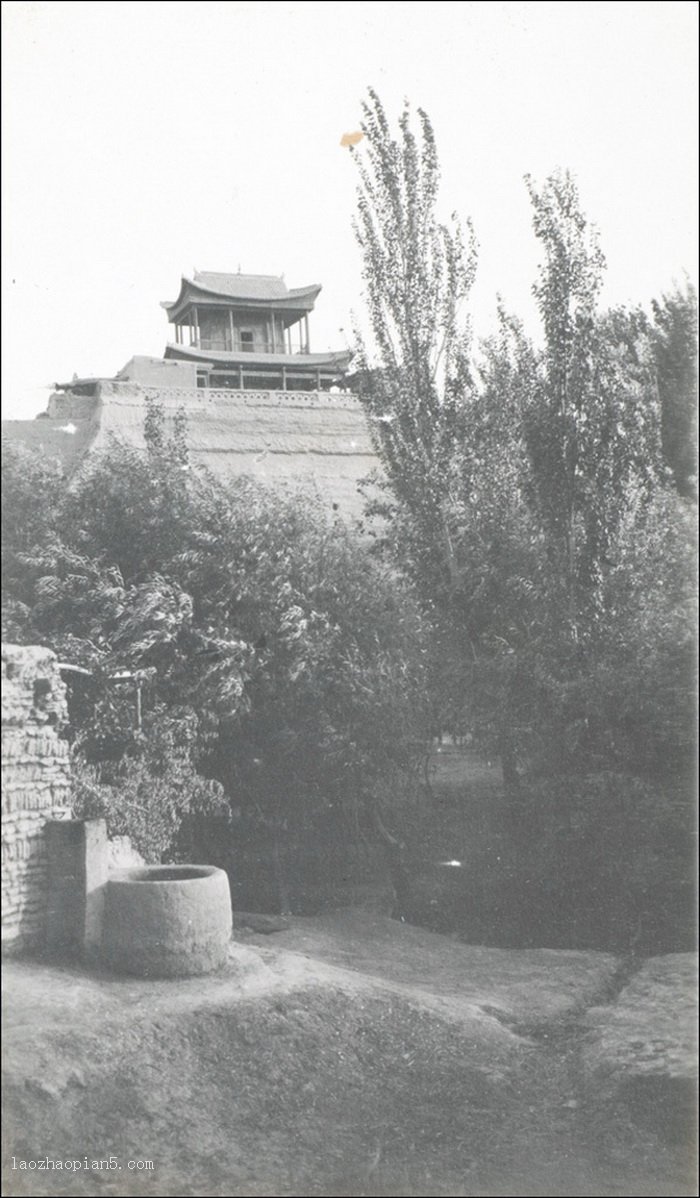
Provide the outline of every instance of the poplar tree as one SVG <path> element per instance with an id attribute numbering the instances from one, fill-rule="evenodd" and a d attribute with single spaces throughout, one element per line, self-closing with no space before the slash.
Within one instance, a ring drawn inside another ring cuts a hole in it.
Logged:
<path id="1" fill-rule="evenodd" d="M 628 731 L 649 726 L 649 712 L 634 708 L 639 676 L 625 699 L 625 731 L 615 735 L 599 720 L 604 688 L 611 697 L 606 718 L 620 710 L 621 673 L 614 679 L 603 667 L 613 628 L 628 643 L 641 582 L 628 573 L 635 558 L 629 542 L 661 536 L 659 512 L 665 510 L 679 544 L 667 557 L 678 575 L 685 518 L 669 497 L 672 463 L 678 489 L 693 485 L 678 452 L 679 429 L 688 427 L 688 345 L 693 313 L 676 298 L 655 306 L 655 334 L 640 309 L 600 311 L 605 264 L 596 230 L 583 211 L 575 181 L 568 172 L 556 171 L 539 186 L 526 178 L 543 262 L 533 288 L 544 336 L 537 348 L 501 303 L 497 333 L 475 351 L 470 341 L 467 305 L 476 266 L 475 239 L 469 222 L 441 221 L 438 206 L 439 168 L 433 128 L 420 109 L 416 133 L 406 106 L 394 135 L 376 92 L 363 105 L 362 140 L 354 151 L 360 173 L 355 233 L 361 250 L 370 335 L 360 339 L 360 390 L 384 476 L 384 501 L 373 505 L 386 518 L 384 541 L 400 568 L 412 578 L 438 631 L 434 658 L 437 723 L 465 722 L 491 752 L 500 751 L 506 790 L 514 797 L 518 790 L 517 758 L 547 757 L 553 769 L 586 768 L 586 761 L 620 760 L 641 737 Z M 674 621 L 664 606 L 683 585 L 679 575 L 673 585 L 661 579 L 656 634 L 660 647 Z M 682 685 L 668 674 L 669 693 L 677 694 L 678 724 L 686 720 Z"/>
<path id="2" fill-rule="evenodd" d="M 463 436 L 463 396 L 470 387 L 468 299 L 476 267 L 475 239 L 469 223 L 461 225 L 454 214 L 448 223 L 438 219 L 437 202 L 440 174 L 435 139 L 429 117 L 418 109 L 418 134 L 414 133 L 407 104 L 400 117 L 398 138 L 393 136 L 380 98 L 372 90 L 363 106 L 362 129 L 367 138 L 356 155 L 359 174 L 358 203 L 355 231 L 362 255 L 362 267 L 370 329 L 368 338 L 358 335 L 358 355 L 364 400 L 374 442 L 391 489 L 390 509 L 395 502 L 413 526 L 412 546 L 418 575 L 430 574 L 439 588 L 455 592 L 460 582 L 447 483 L 454 466 L 454 446 Z"/>

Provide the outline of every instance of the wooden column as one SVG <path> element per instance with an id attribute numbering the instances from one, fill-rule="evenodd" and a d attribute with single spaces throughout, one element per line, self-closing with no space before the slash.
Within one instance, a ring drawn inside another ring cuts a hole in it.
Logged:
<path id="1" fill-rule="evenodd" d="M 244 389 L 243 388 L 243 370 L 241 365 L 239 365 L 238 370 L 238 385 L 240 390 Z"/>
<path id="2" fill-rule="evenodd" d="M 194 306 L 193 313 L 194 317 L 195 339 L 195 345 L 199 347 L 199 332 L 198 315 L 198 311 L 196 306 Z"/>
<path id="3" fill-rule="evenodd" d="M 286 367 L 282 366 L 282 388 L 285 392 L 287 388 L 287 376 Z"/>
<path id="4" fill-rule="evenodd" d="M 308 354 L 310 350 L 309 321 L 307 313 L 304 317 L 305 337 L 305 352 Z"/>
<path id="5" fill-rule="evenodd" d="M 235 347 L 234 340 L 234 329 L 233 316 L 232 309 L 229 309 L 229 320 L 230 350 L 233 351 Z"/>

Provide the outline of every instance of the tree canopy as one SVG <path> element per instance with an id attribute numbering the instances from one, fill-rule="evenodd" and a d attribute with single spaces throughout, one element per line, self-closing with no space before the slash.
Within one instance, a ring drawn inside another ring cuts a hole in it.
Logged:
<path id="1" fill-rule="evenodd" d="M 66 661 L 91 670 L 91 682 L 73 684 L 72 727 L 75 753 L 88 768 L 81 795 L 95 804 L 100 783 L 107 788 L 114 823 L 140 828 L 142 845 L 152 856 L 175 850 L 176 812 L 155 839 L 119 805 L 146 803 L 149 811 L 170 809 L 179 786 L 183 815 L 193 808 L 185 793 L 193 791 L 207 810 L 221 812 L 222 793 L 232 808 L 283 836 L 301 838 L 320 812 L 335 811 L 347 837 L 368 826 L 363 808 L 398 790 L 400 776 L 408 788 L 424 734 L 425 621 L 404 586 L 338 523 L 330 523 L 312 495 L 269 492 L 244 479 L 225 486 L 189 464 L 181 419 L 170 431 L 160 406 L 151 402 L 146 418 L 146 453 L 114 443 L 68 487 L 59 488 L 28 534 L 20 521 L 8 519 L 4 549 L 4 636 L 11 640 L 49 645 Z M 44 479 L 44 468 L 9 446 L 3 476 L 7 512 Z M 140 722 L 135 717 L 134 687 L 140 688 Z M 131 681 L 115 684 L 114 677 L 127 673 Z"/>
<path id="2" fill-rule="evenodd" d="M 439 168 L 434 134 L 427 115 L 419 111 L 417 134 L 405 108 L 394 137 L 380 100 L 372 91 L 364 107 L 364 140 L 355 152 L 359 170 L 357 237 L 360 246 L 372 336 L 360 345 L 364 400 L 386 481 L 383 513 L 388 524 L 384 547 L 413 582 L 442 633 L 444 722 L 464 724 L 502 754 L 506 782 L 517 791 L 515 760 L 560 769 L 668 766 L 693 743 L 689 651 L 694 627 L 691 607 L 693 515 L 682 498 L 690 493 L 688 466 L 679 459 L 679 429 L 688 430 L 693 362 L 691 299 L 667 298 L 654 304 L 652 321 L 640 310 L 600 310 L 604 260 L 596 230 L 585 216 L 573 176 L 558 171 L 539 185 L 526 178 L 542 260 L 533 288 L 544 334 L 541 349 L 527 336 L 521 323 L 500 305 L 497 333 L 482 345 L 470 344 L 467 300 L 475 268 L 474 242 L 454 218 L 448 227 L 439 218 Z M 662 716 L 641 697 L 661 687 L 669 703 Z M 654 579 L 641 562 L 654 561 Z"/>

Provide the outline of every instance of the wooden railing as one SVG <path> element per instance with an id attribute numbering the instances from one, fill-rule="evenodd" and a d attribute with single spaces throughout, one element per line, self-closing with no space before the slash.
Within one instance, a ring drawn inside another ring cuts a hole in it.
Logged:
<path id="1" fill-rule="evenodd" d="M 289 352 L 286 346 L 279 342 L 273 342 L 266 340 L 257 340 L 251 343 L 247 342 L 243 343 L 236 339 L 232 345 L 230 338 L 213 338 L 209 337 L 193 342 L 194 346 L 203 350 L 212 351 L 244 353 L 285 354 Z M 308 352 L 308 351 L 297 350 L 292 352 L 297 353 Z"/>

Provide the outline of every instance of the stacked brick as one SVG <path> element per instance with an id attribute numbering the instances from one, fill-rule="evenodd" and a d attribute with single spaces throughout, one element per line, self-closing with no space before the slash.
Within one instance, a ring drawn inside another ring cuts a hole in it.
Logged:
<path id="1" fill-rule="evenodd" d="M 2 645 L 2 934 L 3 948 L 35 947 L 42 944 L 45 936 L 47 900 L 47 867 L 43 828 L 47 820 L 70 817 L 70 777 L 67 742 L 59 738 L 59 730 L 66 717 L 65 691 L 53 653 L 45 648 Z"/>

